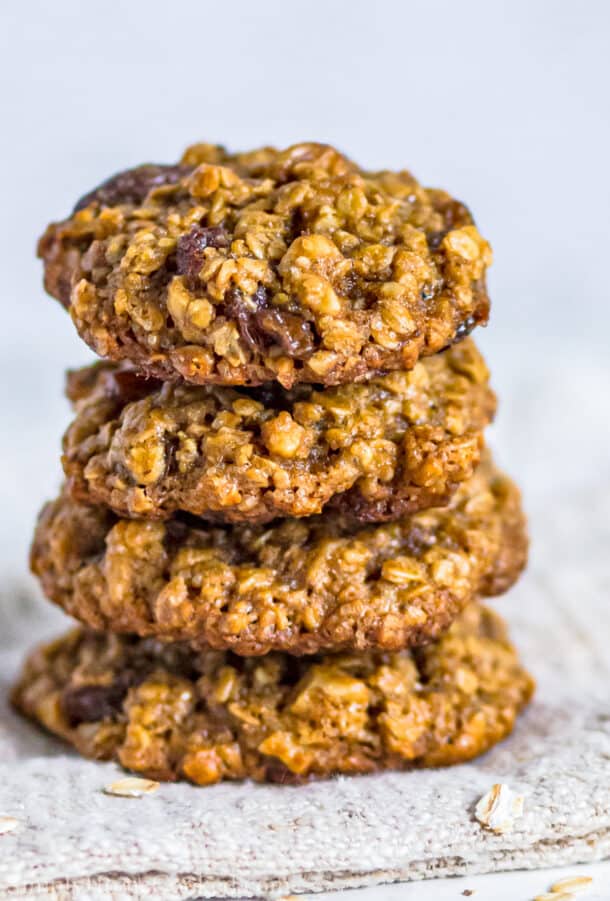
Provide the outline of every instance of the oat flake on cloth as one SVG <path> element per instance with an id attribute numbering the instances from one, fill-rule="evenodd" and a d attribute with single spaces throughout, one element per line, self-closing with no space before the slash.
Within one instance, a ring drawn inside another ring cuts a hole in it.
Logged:
<path id="1" fill-rule="evenodd" d="M 476 762 L 450 769 L 339 779 L 300 787 L 227 784 L 203 789 L 184 784 L 164 784 L 154 793 L 138 799 L 108 796 L 101 789 L 122 774 L 118 766 L 85 761 L 8 710 L 4 698 L 22 655 L 34 642 L 65 629 L 65 618 L 42 603 L 19 561 L 1 559 L 3 575 L 0 599 L 0 670 L 3 704 L 0 716 L 0 817 L 14 817 L 19 824 L 0 836 L 0 895 L 4 898 L 118 899 L 228 897 L 295 893 L 446 875 L 568 864 L 610 857 L 610 494 L 610 415 L 600 416 L 600 399 L 610 397 L 610 370 L 590 359 L 568 360 L 554 371 L 533 373 L 534 362 L 524 362 L 509 391 L 500 389 L 500 420 L 492 441 L 502 465 L 521 482 L 531 519 L 533 546 L 529 572 L 508 597 L 494 605 L 508 618 L 516 645 L 538 681 L 537 697 L 508 740 Z M 524 812 L 509 832 L 497 835 L 483 829 L 473 815 L 477 801 L 496 783 L 505 783 L 525 798 Z"/>

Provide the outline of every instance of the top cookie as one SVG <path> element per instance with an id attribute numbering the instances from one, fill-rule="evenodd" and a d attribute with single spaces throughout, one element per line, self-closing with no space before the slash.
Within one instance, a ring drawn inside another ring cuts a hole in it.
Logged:
<path id="1" fill-rule="evenodd" d="M 196 384 L 254 385 L 275 379 L 287 388 L 298 382 L 335 384 L 364 379 L 373 373 L 412 368 L 419 358 L 436 352 L 467 335 L 476 324 L 487 322 L 489 306 L 484 273 L 491 260 L 491 248 L 478 232 L 466 207 L 442 191 L 422 188 L 407 171 L 366 173 L 330 146 L 306 142 L 281 151 L 266 148 L 236 155 L 208 144 L 189 147 L 178 165 L 145 165 L 115 176 L 79 201 L 69 219 L 49 226 L 39 243 L 39 254 L 45 262 L 45 288 L 69 309 L 80 335 L 102 358 L 130 360 L 146 373 L 166 380 L 182 378 Z"/>

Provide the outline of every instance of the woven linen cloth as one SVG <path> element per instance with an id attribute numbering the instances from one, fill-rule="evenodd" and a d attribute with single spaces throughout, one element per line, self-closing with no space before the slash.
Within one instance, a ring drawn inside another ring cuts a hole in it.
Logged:
<path id="1" fill-rule="evenodd" d="M 17 828 L 0 836 L 0 895 L 9 898 L 116 899 L 267 896 L 438 876 L 577 863 L 610 857 L 610 623 L 608 563 L 610 556 L 610 368 L 603 362 L 566 354 L 540 372 L 522 360 L 509 385 L 499 387 L 502 413 L 491 439 L 499 460 L 522 484 L 531 523 L 532 551 L 529 570 L 518 586 L 494 606 L 509 620 L 513 639 L 538 682 L 536 699 L 518 724 L 512 737 L 475 762 L 455 768 L 329 780 L 301 787 L 224 784 L 209 788 L 167 783 L 151 795 L 136 799 L 107 796 L 101 790 L 121 773 L 117 766 L 86 761 L 3 706 L 0 721 L 0 815 L 19 819 Z M 19 560 L 1 560 L 3 575 L 0 602 L 0 673 L 3 699 L 26 648 L 66 627 L 65 618 L 42 601 Z M 473 816 L 477 800 L 499 781 L 525 797 L 524 814 L 501 836 L 484 830 Z"/>

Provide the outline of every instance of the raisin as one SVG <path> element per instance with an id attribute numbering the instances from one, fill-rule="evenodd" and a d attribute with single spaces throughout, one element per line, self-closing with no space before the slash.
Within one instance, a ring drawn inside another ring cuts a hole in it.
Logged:
<path id="1" fill-rule="evenodd" d="M 122 703 L 127 691 L 127 687 L 112 685 L 107 686 L 93 685 L 65 690 L 61 699 L 62 712 L 72 728 L 87 722 L 95 722 L 112 717 L 121 710 Z"/>
<path id="2" fill-rule="evenodd" d="M 224 307 L 225 316 L 234 322 L 237 327 L 241 337 L 245 344 L 252 349 L 259 351 L 265 348 L 261 343 L 260 338 L 256 331 L 255 312 L 248 307 L 241 292 L 236 288 L 230 288 L 226 295 Z M 257 306 L 261 306 L 266 303 L 266 292 L 259 287 L 255 293 L 253 299 Z"/>
<path id="3" fill-rule="evenodd" d="M 255 305 L 253 310 L 245 301 L 242 294 L 236 288 L 229 291 L 225 303 L 225 315 L 234 321 L 244 342 L 253 350 L 264 353 L 271 344 L 279 345 L 284 352 L 296 358 L 307 356 L 313 350 L 314 342 L 311 325 L 298 315 L 280 310 L 269 305 L 267 293 L 263 286 L 259 286 L 252 299 Z"/>
<path id="4" fill-rule="evenodd" d="M 100 362 L 83 370 L 68 371 L 66 391 L 69 400 L 74 404 L 89 397 L 91 393 L 100 389 L 108 400 L 116 401 L 118 409 L 127 404 L 141 399 L 152 392 L 161 388 L 162 382 L 158 379 L 150 377 L 129 365 L 118 367 L 105 362 Z"/>
<path id="5" fill-rule="evenodd" d="M 179 274 L 185 276 L 187 280 L 192 283 L 196 280 L 202 267 L 204 260 L 203 252 L 208 247 L 219 248 L 227 248 L 230 244 L 229 234 L 221 226 L 211 227 L 205 227 L 196 225 L 186 234 L 180 237 L 177 246 L 177 270 Z"/>
<path id="6" fill-rule="evenodd" d="M 121 712 L 123 702 L 129 689 L 143 681 L 146 676 L 146 670 L 142 668 L 129 668 L 120 673 L 110 685 L 86 685 L 75 688 L 69 688 L 64 691 L 61 698 L 61 704 L 62 710 L 71 727 L 75 727 L 82 723 L 99 721 L 108 718 L 112 718 Z"/>
<path id="7" fill-rule="evenodd" d="M 162 383 L 159 379 L 148 377 L 134 369 L 125 367 L 124 369 L 118 369 L 110 373 L 106 384 L 104 384 L 104 389 L 109 397 L 117 397 L 123 405 L 142 399 L 161 387 Z"/>
<path id="8" fill-rule="evenodd" d="M 265 336 L 272 338 L 273 342 L 280 346 L 284 352 L 295 358 L 303 357 L 312 352 L 314 345 L 312 326 L 298 315 L 271 308 L 267 309 L 258 311 L 255 315 L 256 324 Z"/>
<path id="9" fill-rule="evenodd" d="M 443 239 L 450 229 L 444 229 L 437 231 L 431 232 L 426 235 L 428 246 L 431 251 L 436 251 L 439 249 Z"/>
<path id="10" fill-rule="evenodd" d="M 122 204 L 129 204 L 138 205 L 144 200 L 151 190 L 158 187 L 175 184 L 183 177 L 192 171 L 189 166 L 146 164 L 141 166 L 115 174 L 92 191 L 82 197 L 74 207 L 74 213 L 95 202 L 101 205 L 110 207 Z"/>

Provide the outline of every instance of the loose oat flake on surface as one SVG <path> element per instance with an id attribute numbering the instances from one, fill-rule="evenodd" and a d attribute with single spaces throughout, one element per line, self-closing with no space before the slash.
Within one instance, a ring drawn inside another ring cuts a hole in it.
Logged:
<path id="1" fill-rule="evenodd" d="M 571 892 L 558 891 L 560 892 L 551 891 L 537 896 L 532 901 L 570 901 L 576 896 Z"/>
<path id="2" fill-rule="evenodd" d="M 13 817 L 9 816 L 0 816 L 0 835 L 10 832 L 17 828 L 20 824 L 19 820 Z"/>
<path id="3" fill-rule="evenodd" d="M 498 834 L 510 831 L 514 824 L 514 820 L 523 815 L 524 798 L 511 790 L 508 785 L 496 783 L 478 802 L 475 809 L 475 817 L 483 826 Z"/>
<path id="4" fill-rule="evenodd" d="M 592 877 L 586 876 L 574 876 L 572 877 L 567 877 L 556 882 L 550 887 L 550 892 L 553 893 L 570 892 L 574 893 L 583 891 L 589 887 L 593 881 Z"/>
<path id="5" fill-rule="evenodd" d="M 105 786 L 104 793 L 117 796 L 128 797 L 138 797 L 155 792 L 159 787 L 159 783 L 152 780 L 134 777 L 127 777 Z"/>

